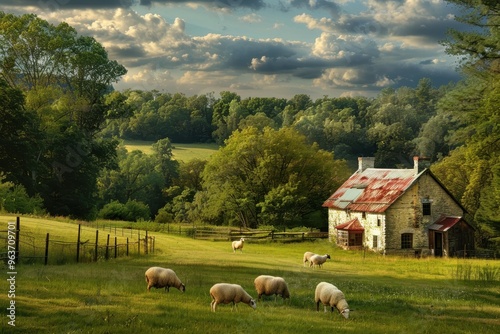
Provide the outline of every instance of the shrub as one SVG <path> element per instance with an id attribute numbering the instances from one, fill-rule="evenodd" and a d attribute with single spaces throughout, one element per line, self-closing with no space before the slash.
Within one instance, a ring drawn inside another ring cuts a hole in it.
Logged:
<path id="1" fill-rule="evenodd" d="M 125 220 L 132 221 L 145 220 L 149 220 L 150 218 L 150 210 L 148 205 L 142 202 L 134 200 L 129 200 L 125 205 L 127 216 Z"/>
<path id="2" fill-rule="evenodd" d="M 104 206 L 99 212 L 98 216 L 101 218 L 105 219 L 114 220 L 127 220 L 127 210 L 124 204 L 123 204 L 118 201 L 112 201 Z"/>
<path id="3" fill-rule="evenodd" d="M 125 204 L 121 203 L 117 201 L 113 201 L 107 204 L 101 209 L 99 213 L 99 217 L 104 219 L 117 220 L 133 221 L 144 220 L 148 220 L 150 216 L 150 211 L 148 205 L 136 200 L 130 200 Z"/>
<path id="4" fill-rule="evenodd" d="M 168 212 L 166 208 L 161 208 L 155 217 L 155 222 L 161 224 L 172 223 L 173 221 L 173 216 L 172 214 Z"/>
<path id="5" fill-rule="evenodd" d="M 12 213 L 27 214 L 38 214 L 43 213 L 43 201 L 40 196 L 29 197 L 25 189 L 22 185 L 14 185 L 11 189 L 7 190 L 3 195 L 2 193 L 3 201 L 3 209 L 8 212 Z"/>

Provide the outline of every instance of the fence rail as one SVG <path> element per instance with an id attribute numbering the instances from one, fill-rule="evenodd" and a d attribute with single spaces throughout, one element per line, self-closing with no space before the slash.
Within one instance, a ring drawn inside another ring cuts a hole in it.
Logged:
<path id="1" fill-rule="evenodd" d="M 50 233 L 46 233 L 44 238 L 38 235 L 22 230 L 19 216 L 15 222 L 8 222 L 8 229 L 0 232 L 0 261 L 7 262 L 13 253 L 15 263 L 29 263 L 62 264 L 72 262 L 92 262 L 136 254 L 143 254 L 154 253 L 155 243 L 155 237 L 148 234 L 148 231 L 136 230 L 130 230 L 130 238 L 122 231 L 122 236 L 117 235 L 115 230 L 115 235 L 111 237 L 111 231 L 107 234 L 105 243 L 99 238 L 99 234 L 103 232 L 98 229 L 95 230 L 95 238 L 82 240 L 82 227 L 86 228 L 79 223 L 77 231 L 77 237 L 75 241 L 59 240 L 50 237 Z M 87 227 L 86 234 L 87 238 L 90 232 Z"/>
<path id="2" fill-rule="evenodd" d="M 193 232 L 193 238 L 197 239 L 216 240 L 227 240 L 229 241 L 236 240 L 242 237 L 252 240 L 266 240 L 286 242 L 302 241 L 328 238 L 328 232 L 320 232 L 316 231 L 304 232 L 280 232 L 273 230 L 229 230 L 225 231 L 203 228 L 195 228 Z"/>

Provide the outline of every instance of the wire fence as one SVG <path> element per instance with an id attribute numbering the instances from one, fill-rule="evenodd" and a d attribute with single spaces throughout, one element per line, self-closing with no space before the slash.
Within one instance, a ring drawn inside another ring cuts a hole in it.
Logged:
<path id="1" fill-rule="evenodd" d="M 48 232 L 44 234 L 22 229 L 19 216 L 15 222 L 7 222 L 7 230 L 0 230 L 0 259 L 4 262 L 13 261 L 17 264 L 23 263 L 32 264 L 36 263 L 51 264 L 60 264 L 86 262 L 93 262 L 126 256 L 154 253 L 156 237 L 149 235 L 148 231 L 132 229 L 117 229 L 104 230 L 94 229 L 80 224 L 72 228 L 59 230 L 57 236 L 52 236 Z M 71 242 L 69 237 L 63 239 L 60 233 L 67 236 L 71 234 L 77 237 Z"/>

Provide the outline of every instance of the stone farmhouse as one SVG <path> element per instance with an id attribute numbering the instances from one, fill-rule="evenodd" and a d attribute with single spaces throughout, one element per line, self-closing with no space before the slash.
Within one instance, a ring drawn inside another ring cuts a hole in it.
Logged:
<path id="1" fill-rule="evenodd" d="M 474 250 L 474 228 L 463 218 L 466 211 L 435 176 L 426 168 L 419 171 L 419 157 L 414 157 L 414 169 L 392 169 L 374 168 L 374 157 L 358 158 L 358 170 L 324 202 L 323 207 L 328 208 L 329 237 L 331 241 L 346 249 L 366 249 L 386 253 L 399 253 L 418 256 L 466 256 L 468 251 Z"/>

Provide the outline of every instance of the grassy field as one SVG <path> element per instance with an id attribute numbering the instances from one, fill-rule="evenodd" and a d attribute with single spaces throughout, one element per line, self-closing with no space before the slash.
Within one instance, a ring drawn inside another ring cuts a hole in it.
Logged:
<path id="1" fill-rule="evenodd" d="M 179 144 L 173 143 L 172 146 L 174 147 L 172 151 L 175 159 L 186 162 L 196 158 L 203 160 L 207 160 L 212 154 L 218 150 L 218 145 L 213 143 L 207 144 L 198 143 L 194 144 Z M 139 150 L 149 155 L 152 151 L 151 146 L 154 142 L 148 141 L 128 140 L 124 142 L 124 145 L 129 152 L 135 150 Z"/>
<path id="2" fill-rule="evenodd" d="M 233 253 L 229 242 L 204 241 L 156 232 L 156 253 L 145 256 L 136 256 L 84 264 L 48 265 L 18 265 L 15 285 L 16 328 L 7 325 L 8 289 L 8 268 L 3 265 L 3 291 L 0 295 L 0 303 L 3 314 L 1 318 L 0 333 L 276 333 L 323 333 L 327 332 L 364 333 L 497 333 L 500 325 L 500 261 L 487 260 L 384 257 L 373 253 L 341 251 L 327 241 L 286 244 L 247 242 L 242 253 Z M 233 313 L 229 304 L 219 306 L 216 313 L 210 311 L 209 288 L 217 282 L 239 283 L 255 298 L 254 278 L 262 274 L 282 276 L 288 283 L 292 298 L 285 302 L 269 297 L 259 302 L 256 311 L 241 303 Z M 314 287 L 321 281 L 331 282 L 343 290 L 352 311 L 348 321 L 337 313 L 315 312 Z M 163 290 L 146 291 L 144 273 L 147 268 L 155 265 L 173 268 L 186 286 L 185 294 L 173 288 L 168 294 Z M 33 229 L 33 234 L 62 230 L 61 237 L 72 224 L 64 222 L 21 218 L 24 231 Z M 302 266 L 303 252 L 330 253 L 331 257 L 320 270 Z M 0 215 L 3 231 L 8 218 Z"/>

